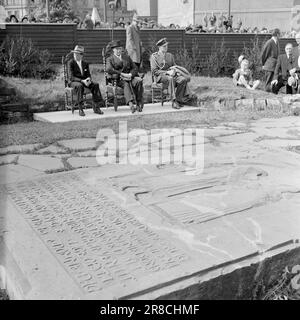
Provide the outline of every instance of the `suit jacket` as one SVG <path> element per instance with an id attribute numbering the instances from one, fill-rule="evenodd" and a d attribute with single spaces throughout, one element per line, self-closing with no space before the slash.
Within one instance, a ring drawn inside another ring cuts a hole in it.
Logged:
<path id="1" fill-rule="evenodd" d="M 124 53 L 124 54 L 121 55 L 121 60 L 113 54 L 111 54 L 106 63 L 106 70 L 108 74 L 112 77 L 113 76 L 118 79 L 120 78 L 121 73 L 131 73 L 133 78 L 134 77 L 138 76 L 138 71 L 136 66 L 128 55 Z"/>
<path id="2" fill-rule="evenodd" d="M 86 78 L 91 77 L 91 76 L 88 63 L 82 60 L 82 70 L 83 70 L 82 74 L 77 62 L 73 59 L 69 61 L 68 66 L 68 70 L 69 82 L 80 82 L 81 80 L 85 80 Z"/>
<path id="3" fill-rule="evenodd" d="M 140 31 L 138 27 L 132 24 L 126 28 L 126 49 L 128 53 L 128 54 L 134 62 L 139 63 L 141 62 L 141 50 Z"/>
<path id="4" fill-rule="evenodd" d="M 271 71 L 274 72 L 276 65 L 277 60 L 280 53 L 280 47 L 279 42 L 278 40 L 276 45 L 275 41 L 272 38 L 267 41 L 262 50 L 261 56 L 262 66 L 263 64 L 263 69 L 267 71 Z"/>
<path id="5" fill-rule="evenodd" d="M 294 47 L 293 52 L 293 53 L 295 56 L 298 62 L 298 66 L 300 67 L 300 45 L 296 47 Z"/>
<path id="6" fill-rule="evenodd" d="M 166 73 L 170 68 L 171 67 L 175 65 L 174 55 L 168 52 L 166 53 L 165 57 L 161 54 L 158 52 L 151 54 L 150 61 L 152 74 L 157 82 L 161 81 L 162 76 L 166 74 Z"/>
<path id="7" fill-rule="evenodd" d="M 298 61 L 297 57 L 294 56 L 296 55 L 292 55 L 292 62 L 289 61 L 288 58 L 286 54 L 283 54 L 278 57 L 278 58 L 274 74 L 274 80 L 278 80 L 279 76 L 281 76 L 284 81 L 288 80 L 289 76 L 290 76 L 289 71 L 294 68 L 298 69 L 296 70 L 299 71 L 300 71 L 300 69 L 298 65 Z"/>

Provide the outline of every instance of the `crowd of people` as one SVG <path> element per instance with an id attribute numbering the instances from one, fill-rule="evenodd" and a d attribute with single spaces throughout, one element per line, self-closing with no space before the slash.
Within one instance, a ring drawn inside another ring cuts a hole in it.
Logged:
<path id="1" fill-rule="evenodd" d="M 250 27 L 244 26 L 242 21 L 239 17 L 234 24 L 234 18 L 232 15 L 228 16 L 222 13 L 217 17 L 213 12 L 209 17 L 206 13 L 203 19 L 203 23 L 199 24 L 184 26 L 172 23 L 166 26 L 167 25 L 158 24 L 156 21 L 145 18 L 139 20 L 138 25 L 140 29 L 184 29 L 188 33 L 241 33 L 264 34 L 269 34 L 274 31 L 265 27 L 260 28 L 256 27 Z M 37 19 L 33 16 L 29 17 L 25 16 L 19 21 L 16 16 L 13 15 L 5 19 L 5 23 L 43 23 L 47 22 L 52 23 L 76 23 L 78 29 L 89 29 L 87 30 L 104 28 L 125 29 L 131 24 L 131 21 L 126 21 L 124 17 L 121 17 L 111 23 L 98 20 L 98 21 L 93 20 L 92 15 L 88 13 L 84 19 L 77 17 L 73 18 L 67 15 L 61 18 L 53 18 L 46 22 L 46 18 Z M 295 38 L 296 31 L 282 33 L 282 37 L 289 38 Z"/>

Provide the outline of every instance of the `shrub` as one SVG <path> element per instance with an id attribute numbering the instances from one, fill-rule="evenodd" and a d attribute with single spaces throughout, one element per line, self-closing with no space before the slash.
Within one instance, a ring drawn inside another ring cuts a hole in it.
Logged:
<path id="1" fill-rule="evenodd" d="M 230 76 L 234 73 L 235 69 L 235 62 L 231 50 L 226 48 L 225 45 L 224 39 L 223 39 L 219 47 L 216 41 L 213 47 L 211 54 L 204 58 L 203 63 L 203 67 L 208 76 L 213 77 L 217 77 Z"/>
<path id="2" fill-rule="evenodd" d="M 44 79 L 48 78 L 54 74 L 54 72 L 51 68 L 50 59 L 51 61 L 51 53 L 47 50 L 41 50 L 35 47 L 31 39 L 20 37 L 11 37 L 7 36 L 1 46 L 0 51 L 0 71 L 3 75 L 14 76 L 18 76 L 24 78 L 37 78 Z"/>
<path id="3" fill-rule="evenodd" d="M 183 48 L 177 51 L 175 55 L 175 60 L 177 64 L 184 67 L 193 75 L 200 75 L 201 69 L 201 64 L 199 58 L 201 53 L 200 50 L 199 46 L 196 40 L 194 40 L 192 44 L 192 51 L 191 55 L 186 48 Z"/>
<path id="4" fill-rule="evenodd" d="M 249 68 L 252 70 L 254 79 L 258 79 L 263 80 L 264 76 L 264 72 L 262 68 L 261 57 L 260 59 L 262 48 L 265 42 L 261 45 L 259 44 L 259 40 L 257 36 L 255 36 L 255 37 L 251 42 L 251 46 L 249 47 L 244 46 L 243 52 L 242 53 L 249 61 Z"/>

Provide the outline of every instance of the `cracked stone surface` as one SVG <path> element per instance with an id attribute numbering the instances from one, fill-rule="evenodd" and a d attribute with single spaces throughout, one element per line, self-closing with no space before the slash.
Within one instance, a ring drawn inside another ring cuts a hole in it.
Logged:
<path id="1" fill-rule="evenodd" d="M 29 145 L 25 145 L 13 146 L 9 146 L 4 148 L 0 148 L 0 155 L 5 155 L 9 153 L 16 153 L 29 152 L 29 153 L 34 151 L 35 150 L 39 149 L 41 146 L 41 144 L 31 144 Z"/>
<path id="2" fill-rule="evenodd" d="M 63 148 L 55 145 L 51 145 L 45 148 L 43 148 L 37 151 L 38 154 L 55 154 L 66 153 L 66 150 Z"/>
<path id="3" fill-rule="evenodd" d="M 92 158 L 86 157 L 73 157 L 71 158 L 70 158 L 66 161 L 74 168 L 84 168 L 95 167 L 99 166 L 99 165 L 96 160 L 96 157 L 90 157 Z"/>
<path id="4" fill-rule="evenodd" d="M 90 151 L 78 152 L 77 153 L 79 157 L 96 157 L 96 150 L 88 150 Z"/>
<path id="5" fill-rule="evenodd" d="M 0 157 L 0 165 L 9 164 L 13 163 L 14 162 L 18 159 L 18 155 L 10 154 L 9 155 L 1 156 Z"/>
<path id="6" fill-rule="evenodd" d="M 63 147 L 69 149 L 73 151 L 84 151 L 97 148 L 96 147 L 96 139 L 95 139 L 81 138 L 83 139 L 64 140 L 58 141 L 58 144 Z"/>
<path id="7" fill-rule="evenodd" d="M 6 165 L 0 166 L 0 184 L 4 184 L 21 181 L 31 179 L 42 175 L 44 174 L 40 171 L 19 165 L 9 164 L 10 165 Z"/>
<path id="8" fill-rule="evenodd" d="M 61 170 L 65 168 L 64 167 L 63 163 L 59 159 L 52 157 L 48 156 L 36 155 L 20 155 L 18 162 L 18 164 L 22 165 L 22 166 L 30 168 L 44 172 L 49 171 Z"/>
<path id="9" fill-rule="evenodd" d="M 201 152 L 196 159 L 204 159 L 204 167 L 195 165 L 193 155 L 185 151 L 183 162 L 170 164 L 168 157 L 161 158 L 155 154 L 152 160 L 157 158 L 158 163 L 139 163 L 107 164 L 97 167 L 39 176 L 40 171 L 19 166 L 25 163 L 40 170 L 46 168 L 42 166 L 38 168 L 34 161 L 49 161 L 50 157 L 21 155 L 18 166 L 5 166 L 8 173 L 16 167 L 24 177 L 22 181 L 10 179 L 0 189 L 0 196 L 4 203 L 0 213 L 6 215 L 7 232 L 4 237 L 9 252 L 18 258 L 30 289 L 24 289 L 16 293 L 18 298 L 69 299 L 119 299 L 132 298 L 153 299 L 168 295 L 170 291 L 184 289 L 187 280 L 191 286 L 225 274 L 225 270 L 236 270 L 262 261 L 279 253 L 299 247 L 300 233 L 300 154 L 282 149 L 278 140 L 288 142 L 297 141 L 300 119 L 290 117 L 279 119 L 265 119 L 245 125 L 224 124 L 207 130 L 215 139 L 196 144 Z M 137 136 L 131 138 L 130 145 L 132 155 L 141 149 L 141 158 L 147 160 L 149 151 L 168 151 L 169 143 L 165 148 L 158 145 L 161 140 L 168 141 L 170 132 L 157 132 L 151 143 L 139 143 Z M 73 157 L 66 161 L 75 168 L 89 167 L 96 163 L 96 157 Z M 259 137 L 280 137 L 276 140 Z"/>

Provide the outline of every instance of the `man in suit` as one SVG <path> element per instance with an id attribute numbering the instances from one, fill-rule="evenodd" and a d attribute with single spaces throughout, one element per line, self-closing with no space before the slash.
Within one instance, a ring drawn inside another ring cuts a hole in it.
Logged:
<path id="1" fill-rule="evenodd" d="M 142 55 L 140 35 L 140 30 L 138 25 L 139 21 L 137 15 L 134 15 L 133 18 L 131 25 L 127 27 L 126 32 L 126 49 L 128 53 L 128 54 L 132 60 L 136 65 L 139 69 L 141 62 L 141 55 Z"/>
<path id="2" fill-rule="evenodd" d="M 298 46 L 296 47 L 294 47 L 293 53 L 297 59 L 298 61 L 298 65 L 300 68 L 300 32 L 296 34 L 295 39 L 297 43 Z"/>
<path id="3" fill-rule="evenodd" d="M 280 31 L 279 29 L 275 29 L 272 34 L 272 38 L 267 41 L 262 49 L 261 58 L 263 69 L 265 72 L 265 91 L 270 92 L 271 92 L 271 83 L 273 79 L 277 60 L 280 53 L 280 44 L 279 46 Z"/>
<path id="4" fill-rule="evenodd" d="M 137 67 L 129 56 L 125 53 L 120 41 L 116 40 L 111 42 L 110 47 L 112 50 L 112 54 L 108 58 L 106 64 L 106 70 L 110 78 L 117 81 L 117 86 L 123 88 L 124 88 L 124 94 L 126 103 L 130 106 L 132 113 L 136 111 L 142 112 L 144 103 L 143 100 L 143 80 L 139 76 Z M 136 101 L 137 106 L 133 105 Z"/>
<path id="5" fill-rule="evenodd" d="M 92 81 L 88 63 L 83 60 L 84 51 L 84 47 L 77 45 L 73 51 L 74 58 L 70 61 L 68 65 L 70 86 L 74 89 L 76 103 L 79 109 L 79 116 L 85 116 L 83 109 L 83 99 L 84 89 L 87 88 L 91 91 L 93 100 L 93 111 L 97 114 L 103 114 L 100 108 L 105 105 L 100 91 L 99 84 Z"/>
<path id="6" fill-rule="evenodd" d="M 274 74 L 274 78 L 272 82 L 272 93 L 278 94 L 279 90 L 284 86 L 286 86 L 286 94 L 293 94 L 293 87 L 296 87 L 297 83 L 296 81 L 297 77 L 297 74 L 300 70 L 298 63 L 297 57 L 293 53 L 293 45 L 290 43 L 288 43 L 285 48 L 285 54 L 279 55 Z"/>
<path id="7" fill-rule="evenodd" d="M 192 95 L 188 87 L 188 82 L 189 80 L 185 77 L 176 73 L 172 67 L 175 66 L 174 56 L 168 52 L 168 43 L 166 37 L 157 42 L 158 52 L 152 54 L 150 58 L 151 69 L 152 75 L 157 83 L 162 83 L 165 89 L 170 86 L 171 95 L 172 97 L 173 103 L 172 107 L 175 109 L 179 109 L 186 105 L 197 105 L 197 97 L 194 95 Z"/>

